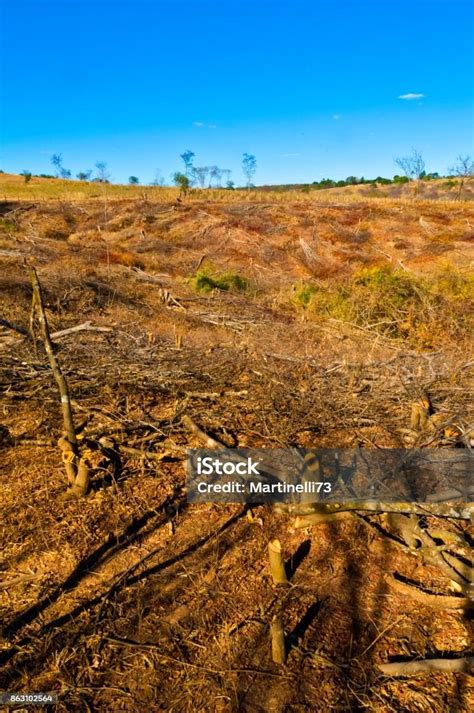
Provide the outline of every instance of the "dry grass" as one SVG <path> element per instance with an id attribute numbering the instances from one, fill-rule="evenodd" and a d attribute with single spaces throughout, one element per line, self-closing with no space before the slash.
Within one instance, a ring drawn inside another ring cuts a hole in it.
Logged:
<path id="1" fill-rule="evenodd" d="M 344 203 L 352 203 L 362 200 L 379 201 L 428 202 L 439 201 L 458 202 L 457 197 L 458 192 L 456 182 L 449 183 L 444 178 L 419 185 L 408 184 L 403 186 L 392 185 L 375 188 L 369 185 L 351 186 L 322 190 L 293 190 L 289 191 L 258 189 L 253 191 L 218 189 L 192 189 L 187 200 L 208 200 L 211 193 L 213 201 L 228 203 L 263 203 L 269 200 L 278 203 L 315 201 L 319 203 L 330 203 L 336 201 Z M 53 200 L 78 202 L 91 199 L 102 200 L 147 199 L 157 201 L 176 199 L 180 193 L 179 188 L 138 185 L 106 184 L 69 180 L 34 177 L 26 184 L 22 176 L 11 174 L 0 174 L 0 196 L 5 200 Z M 474 182 L 467 182 L 462 197 L 463 201 L 474 200 Z"/>

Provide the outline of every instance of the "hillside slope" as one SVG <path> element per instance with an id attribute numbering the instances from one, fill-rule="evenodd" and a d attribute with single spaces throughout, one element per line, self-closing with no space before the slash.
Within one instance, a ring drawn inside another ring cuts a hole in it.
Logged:
<path id="1" fill-rule="evenodd" d="M 228 446 L 466 447 L 472 435 L 472 278 L 474 207 L 464 203 L 357 199 L 346 203 L 319 201 L 319 197 L 217 194 L 213 200 L 157 192 L 152 198 L 3 202 L 0 221 L 0 380 L 3 408 L 0 418 L 0 497 L 2 516 L 0 586 L 2 690 L 60 691 L 58 710 L 284 711 L 289 710 L 469 710 L 473 681 L 464 673 L 433 673 L 406 679 L 382 678 L 378 664 L 406 658 L 462 657 L 470 652 L 472 627 L 463 594 L 467 579 L 452 580 L 432 561 L 421 561 L 382 515 L 355 516 L 298 530 L 287 516 L 258 506 L 251 515 L 237 505 L 188 505 L 184 488 L 186 448 L 202 445 L 197 434 L 188 430 L 183 415 Z M 62 502 L 66 484 L 57 441 L 62 429 L 57 393 L 44 350 L 28 337 L 31 291 L 24 260 L 37 267 L 57 352 L 70 386 L 77 425 L 92 445 L 107 436 L 120 456 L 112 468 L 97 451 L 89 496 L 81 501 Z M 468 524 L 425 517 L 423 526 L 449 541 L 451 556 L 468 562 Z M 293 584 L 282 598 L 268 574 L 267 542 L 275 536 L 281 540 Z M 267 625 L 281 610 L 287 635 L 288 661 L 284 668 L 272 662 Z M 412 428 L 411 409 L 427 394 L 441 426 L 430 430 Z M 416 584 L 422 598 L 406 596 L 406 584 Z M 59 332 L 88 323 L 83 331 Z"/>

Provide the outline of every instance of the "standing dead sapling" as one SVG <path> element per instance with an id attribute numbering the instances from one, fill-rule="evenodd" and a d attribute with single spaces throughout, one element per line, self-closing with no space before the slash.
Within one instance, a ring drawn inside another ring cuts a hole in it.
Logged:
<path id="1" fill-rule="evenodd" d="M 39 324 L 42 341 L 59 391 L 64 429 L 63 434 L 58 442 L 70 487 L 63 499 L 73 499 L 83 497 L 87 492 L 90 474 L 90 467 L 86 458 L 80 456 L 74 423 L 68 384 L 64 376 L 51 339 L 49 327 L 45 311 L 41 287 L 35 267 L 29 266 L 28 269 L 33 291 L 30 327 L 33 335 L 35 317 Z"/>

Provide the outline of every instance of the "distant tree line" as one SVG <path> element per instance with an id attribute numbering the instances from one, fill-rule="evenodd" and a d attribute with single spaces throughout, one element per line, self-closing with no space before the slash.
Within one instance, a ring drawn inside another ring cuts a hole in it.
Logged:
<path id="1" fill-rule="evenodd" d="M 394 183 L 408 183 L 410 179 L 404 176 L 395 175 L 392 179 L 380 176 L 373 179 L 367 179 L 363 177 L 350 176 L 345 179 L 337 180 L 328 178 L 324 178 L 321 180 L 312 182 L 311 186 L 317 189 L 322 189 L 355 185 L 378 184 L 386 185 Z"/>
<path id="2" fill-rule="evenodd" d="M 414 148 L 409 156 L 394 158 L 394 162 L 402 171 L 403 175 L 396 174 L 391 178 L 379 176 L 372 179 L 367 179 L 363 177 L 349 176 L 343 180 L 335 180 L 327 178 L 307 184 L 297 184 L 277 186 L 272 187 L 283 190 L 297 187 L 305 191 L 318 190 L 355 185 L 380 185 L 405 184 L 414 181 L 429 181 L 441 178 L 449 179 L 450 187 L 457 186 L 457 197 L 461 198 L 467 179 L 474 177 L 474 160 L 469 156 L 458 156 L 455 165 L 448 169 L 447 175 L 443 176 L 436 172 L 427 172 L 423 155 Z"/>
<path id="3" fill-rule="evenodd" d="M 404 184 L 409 183 L 411 179 L 405 175 L 400 175 L 396 174 L 391 178 L 379 176 L 375 178 L 366 179 L 365 177 L 358 178 L 354 176 L 350 176 L 343 180 L 333 180 L 328 178 L 323 179 L 319 182 L 315 181 L 311 185 L 319 189 L 348 186 L 353 185 L 378 185 Z M 425 174 L 419 178 L 426 181 L 442 178 L 438 172 L 432 172 L 434 173 Z"/>
<path id="4" fill-rule="evenodd" d="M 458 188 L 458 197 L 461 197 L 466 181 L 474 176 L 474 160 L 469 156 L 458 156 L 455 165 L 448 169 L 447 176 L 442 176 L 437 172 L 427 172 L 424 159 L 420 151 L 413 148 L 411 154 L 407 156 L 394 158 L 394 163 L 401 169 L 401 174 L 396 174 L 391 178 L 380 176 L 370 179 L 362 177 L 350 176 L 343 180 L 336 180 L 327 178 L 307 184 L 284 184 L 271 187 L 282 190 L 298 188 L 306 191 L 367 184 L 375 186 L 379 185 L 404 184 L 413 181 L 428 181 L 440 178 L 457 179 L 451 183 Z M 180 156 L 185 168 L 172 174 L 172 181 L 185 194 L 192 188 L 220 188 L 224 187 L 229 190 L 235 189 L 235 183 L 230 179 L 232 171 L 214 164 L 207 166 L 194 166 L 195 153 L 187 148 Z M 105 184 L 110 183 L 110 174 L 104 161 L 98 161 L 95 165 L 95 172 L 91 169 L 78 172 L 75 177 L 80 181 L 88 181 Z M 245 187 L 249 190 L 254 186 L 253 182 L 257 167 L 257 159 L 253 154 L 243 153 L 242 158 L 242 171 L 245 177 Z M 55 175 L 39 174 L 41 178 L 56 178 L 66 180 L 71 178 L 71 170 L 65 167 L 61 153 L 52 154 L 50 161 L 55 170 Z M 150 185 L 161 186 L 165 185 L 165 181 L 158 169 L 155 178 Z M 25 183 L 29 183 L 34 174 L 27 170 L 23 170 L 20 175 L 24 178 Z M 140 181 L 137 176 L 131 175 L 128 180 L 129 185 L 139 185 Z"/>

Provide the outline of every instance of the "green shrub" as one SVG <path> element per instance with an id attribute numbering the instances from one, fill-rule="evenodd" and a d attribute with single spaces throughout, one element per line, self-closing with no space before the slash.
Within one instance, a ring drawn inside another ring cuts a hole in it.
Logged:
<path id="1" fill-rule="evenodd" d="M 0 230 L 3 230 L 9 232 L 14 232 L 18 230 L 18 227 L 16 223 L 12 221 L 7 218 L 0 218 Z"/>
<path id="2" fill-rule="evenodd" d="M 244 292 L 248 289 L 248 281 L 243 277 L 238 274 L 229 271 L 218 275 L 214 275 L 205 270 L 200 270 L 191 278 L 191 282 L 197 291 L 208 293 L 216 289 L 221 291 Z"/>
<path id="3" fill-rule="evenodd" d="M 448 180 L 442 183 L 441 186 L 442 188 L 449 189 L 453 188 L 457 186 L 457 181 L 452 179 L 448 179 Z"/>
<path id="4" fill-rule="evenodd" d="M 401 176 L 397 174 L 398 175 L 394 175 L 393 179 L 393 183 L 398 184 L 402 184 L 409 183 L 410 179 L 406 176 Z"/>
<path id="5" fill-rule="evenodd" d="M 432 347 L 447 337 L 467 335 L 472 328 L 474 297 L 474 278 L 449 267 L 428 278 L 422 278 L 410 273 L 387 266 L 379 266 L 361 270 L 346 281 L 330 285 L 326 284 L 302 288 L 296 294 L 296 300 L 305 305 L 315 316 L 328 317 L 358 325 L 391 338 L 407 340 L 412 346 Z"/>
<path id="6" fill-rule="evenodd" d="M 180 190 L 183 195 L 187 195 L 189 191 L 190 187 L 190 181 L 188 177 L 184 174 L 180 172 L 176 172 L 173 177 L 173 181 Z"/>
<path id="7" fill-rule="evenodd" d="M 293 300 L 295 304 L 302 306 L 306 308 L 310 304 L 312 299 L 318 290 L 317 286 L 310 284 L 303 284 L 305 283 L 295 286 L 294 291 L 294 295 Z"/>

